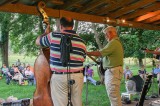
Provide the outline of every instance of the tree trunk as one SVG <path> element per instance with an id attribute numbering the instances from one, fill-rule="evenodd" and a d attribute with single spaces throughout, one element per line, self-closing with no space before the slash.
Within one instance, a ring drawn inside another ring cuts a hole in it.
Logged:
<path id="1" fill-rule="evenodd" d="M 74 25 L 74 29 L 72 30 L 77 31 L 79 23 L 80 22 L 76 20 Z"/>
<path id="2" fill-rule="evenodd" d="M 142 58 L 140 58 L 138 59 L 139 63 L 139 67 L 141 67 L 143 65 L 143 61 Z"/>
<path id="3" fill-rule="evenodd" d="M 152 65 L 153 67 L 157 65 L 156 64 L 153 58 L 152 61 Z"/>
<path id="4" fill-rule="evenodd" d="M 57 32 L 60 32 L 60 19 L 58 18 L 57 17 L 56 22 Z"/>
<path id="5" fill-rule="evenodd" d="M 6 34 L 2 33 L 3 34 L 2 38 L 3 38 L 3 43 L 1 47 L 2 59 L 2 64 L 6 64 L 6 66 L 9 66 L 8 59 L 8 45 L 9 41 L 8 43 L 9 39 L 9 33 L 7 32 L 8 33 L 4 33 Z"/>
<path id="6" fill-rule="evenodd" d="M 95 37 L 96 42 L 100 50 L 101 49 L 103 48 L 103 44 L 102 46 L 101 42 L 99 38 L 99 35 L 96 29 L 96 25 L 93 23 L 92 22 L 92 27 L 94 31 Z"/>
<path id="7" fill-rule="evenodd" d="M 97 44 L 99 49 L 102 49 L 103 48 L 103 44 L 102 46 L 101 42 L 99 38 L 99 35 L 96 29 L 96 26 L 93 22 L 92 24 L 92 29 L 94 30 L 95 38 Z M 102 84 L 104 84 L 104 76 L 102 75 L 98 72 L 99 77 Z"/>
<path id="8" fill-rule="evenodd" d="M 0 30 L 1 30 L 1 36 L 2 34 L 1 39 L 2 42 L 0 43 L 2 43 L 1 48 L 2 60 L 2 64 L 6 64 L 7 67 L 9 65 L 8 60 L 8 47 L 9 43 L 8 45 L 9 41 L 9 26 L 8 25 L 9 21 L 4 21 L 4 25 L 3 23 Z"/>

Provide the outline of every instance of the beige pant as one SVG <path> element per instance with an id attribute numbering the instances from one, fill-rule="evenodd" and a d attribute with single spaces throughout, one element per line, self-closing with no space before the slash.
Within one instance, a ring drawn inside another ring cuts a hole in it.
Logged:
<path id="1" fill-rule="evenodd" d="M 66 73 L 65 75 L 59 74 L 52 74 L 50 85 L 51 87 L 51 94 L 54 106 L 67 106 L 68 102 L 68 90 L 67 77 Z M 75 82 L 72 87 L 71 90 L 71 99 L 73 106 L 82 106 L 82 98 L 81 100 L 82 95 L 83 81 L 83 74 L 81 73 L 76 73 L 74 74 L 70 74 L 72 80 L 73 78 L 75 81 Z"/>
<path id="2" fill-rule="evenodd" d="M 119 67 L 112 68 L 105 71 L 105 84 L 109 99 L 110 99 L 111 106 L 122 106 L 120 92 L 120 84 L 123 73 L 123 69 L 120 65 Z"/>
<path id="3" fill-rule="evenodd" d="M 23 79 L 23 77 L 21 73 L 17 73 L 17 75 L 16 73 L 12 79 L 18 80 L 19 82 L 19 84 L 21 84 Z"/>

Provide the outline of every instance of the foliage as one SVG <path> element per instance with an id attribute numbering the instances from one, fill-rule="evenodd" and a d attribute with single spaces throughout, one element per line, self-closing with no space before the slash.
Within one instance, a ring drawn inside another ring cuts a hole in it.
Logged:
<path id="1" fill-rule="evenodd" d="M 37 37 L 38 36 L 43 33 L 42 28 L 41 19 L 39 17 L 32 15 L 12 13 L 5 13 L 1 12 L 0 15 L 0 19 L 2 19 L 2 21 L 0 23 L 0 28 L 3 28 L 3 29 L 3 30 L 0 30 L 1 32 L 4 31 L 4 27 L 4 25 L 6 29 L 9 29 L 9 35 L 11 43 L 11 47 L 15 54 L 16 53 L 25 53 L 27 55 L 36 55 L 37 53 L 38 48 L 35 44 L 35 40 Z M 54 19 L 50 19 L 51 23 L 51 27 L 53 25 L 55 21 Z M 6 41 L 4 40 L 2 35 L 2 42 Z"/>
<path id="2" fill-rule="evenodd" d="M 11 47 L 15 53 L 24 53 L 27 55 L 36 55 L 37 53 L 38 48 L 35 44 L 35 40 L 39 34 L 40 35 L 42 33 L 41 20 L 39 17 L 31 15 L 21 14 L 5 13 L 1 12 L 0 15 L 0 19 L 2 20 L 0 23 L 1 32 L 7 30 L 8 28 L 9 32 L 9 35 L 11 43 Z M 160 41 L 160 31 L 145 30 L 132 28 L 122 27 L 117 27 L 118 29 L 118 33 L 123 44 L 124 49 L 125 57 L 134 57 L 142 59 L 145 56 L 143 51 L 139 50 L 142 48 L 148 48 L 152 50 L 153 50 L 157 47 L 160 46 L 159 39 Z M 97 43 L 96 39 L 100 39 L 100 43 L 104 45 L 106 44 L 106 41 L 102 32 L 102 29 L 104 29 L 105 25 L 101 24 L 96 24 L 96 28 L 94 29 L 93 30 L 92 23 L 88 22 L 81 22 L 83 21 L 79 22 L 77 31 L 86 43 L 88 50 L 95 50 L 99 49 Z M 50 19 L 51 23 L 51 26 L 54 26 L 55 21 L 54 19 Z M 6 37 L 7 36 L 2 36 L 1 38 L 2 40 L 1 44 L 5 41 Z M 152 55 L 147 55 L 147 57 L 152 57 Z M 96 30 L 97 34 L 96 34 L 94 30 Z"/>
<path id="3" fill-rule="evenodd" d="M 39 17 L 34 16 L 30 15 L 18 14 L 16 15 L 15 13 L 15 17 L 13 21 L 13 26 L 10 28 L 12 29 L 10 33 L 11 46 L 15 54 L 16 53 L 24 53 L 28 55 L 36 55 L 38 48 L 35 44 L 35 40 L 38 34 L 39 36 L 40 34 L 40 30 L 39 23 L 40 25 L 39 19 L 40 21 Z"/>
<path id="4" fill-rule="evenodd" d="M 92 24 L 94 23 L 86 22 L 81 22 L 83 21 L 79 22 L 78 30 L 77 31 L 82 38 L 85 42 L 88 48 L 88 50 L 98 50 L 99 49 L 96 41 L 96 37 L 94 36 L 96 36 L 92 27 Z M 104 44 L 105 40 L 104 38 L 104 34 L 102 33 L 102 29 L 104 29 L 104 25 L 100 24 L 96 24 L 96 30 L 98 33 L 98 39 L 100 39 L 100 43 L 103 44 Z"/>
<path id="5" fill-rule="evenodd" d="M 92 50 L 96 50 L 98 47 L 98 46 L 94 37 L 94 34 L 92 33 L 85 33 L 81 34 L 80 32 L 79 36 L 83 39 L 85 43 L 88 47 L 88 49 Z"/>
<path id="6" fill-rule="evenodd" d="M 140 29 L 126 28 L 121 28 L 120 38 L 122 42 L 124 48 L 125 56 L 125 57 L 129 57 L 144 58 L 145 54 L 141 49 L 143 48 L 143 49 L 147 48 L 153 50 L 159 46 L 160 46 L 158 38 L 159 40 L 160 36 L 160 31 L 144 30 Z M 151 57 L 153 55 L 147 55 L 147 57 Z"/>

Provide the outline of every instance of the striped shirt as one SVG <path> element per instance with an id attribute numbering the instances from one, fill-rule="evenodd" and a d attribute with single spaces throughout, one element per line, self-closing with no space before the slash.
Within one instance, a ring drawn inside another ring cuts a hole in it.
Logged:
<path id="1" fill-rule="evenodd" d="M 51 71 L 62 72 L 67 72 L 67 67 L 63 67 L 61 62 L 60 59 L 60 54 L 61 56 L 60 50 L 60 46 L 61 36 L 63 35 L 62 33 L 52 32 L 48 34 L 49 35 L 43 36 L 40 40 L 40 45 L 46 47 L 50 47 L 50 65 Z M 71 72 L 75 72 L 83 70 L 83 62 L 85 61 L 86 51 L 86 47 L 84 41 L 77 35 L 75 31 L 71 30 L 65 30 L 66 33 L 70 33 L 69 34 L 65 34 L 66 36 L 71 35 L 72 35 L 72 41 L 71 39 L 72 47 L 72 51 L 70 53 L 70 61 L 69 65 L 70 69 L 69 71 Z"/>

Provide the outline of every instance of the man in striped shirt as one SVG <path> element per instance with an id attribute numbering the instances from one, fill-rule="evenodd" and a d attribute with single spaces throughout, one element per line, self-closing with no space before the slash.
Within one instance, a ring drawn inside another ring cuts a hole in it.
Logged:
<path id="1" fill-rule="evenodd" d="M 49 29 L 50 29 L 49 26 L 47 28 L 44 34 L 38 37 L 36 41 L 36 44 L 41 46 L 44 47 L 49 47 L 50 49 L 50 68 L 52 72 L 52 75 L 50 83 L 51 89 L 51 94 L 54 106 L 67 106 L 68 100 L 68 82 L 67 75 L 69 72 L 71 79 L 75 80 L 75 84 L 72 85 L 71 97 L 73 97 L 71 99 L 73 106 L 82 106 L 82 102 L 81 97 L 83 85 L 83 76 L 82 72 L 83 68 L 83 63 L 85 60 L 86 51 L 86 47 L 83 40 L 79 37 L 73 29 L 74 22 L 73 19 L 69 18 L 62 17 L 60 20 L 60 32 L 50 32 Z M 70 60 L 68 65 L 69 67 L 69 71 L 67 71 L 67 67 L 63 67 L 62 64 L 62 62 L 60 60 L 61 55 L 60 50 L 60 45 L 61 37 L 63 36 L 72 36 L 71 42 L 72 44 L 72 50 L 70 53 Z"/>

